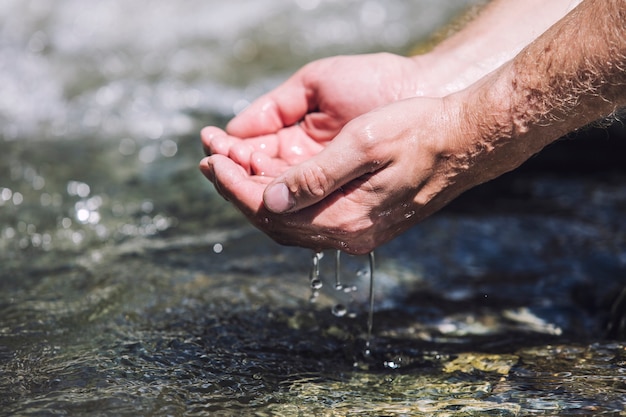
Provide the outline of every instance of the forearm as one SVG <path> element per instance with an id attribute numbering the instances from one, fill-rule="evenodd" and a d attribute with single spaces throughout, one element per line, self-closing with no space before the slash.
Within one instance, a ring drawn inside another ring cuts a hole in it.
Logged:
<path id="1" fill-rule="evenodd" d="M 512 94 L 511 112 L 516 130 L 519 134 L 539 132 L 551 127 L 557 137 L 613 113 L 626 104 L 626 0 L 585 0 L 575 9 L 537 41 L 522 51 L 511 64 L 510 73 Z"/>
<path id="2" fill-rule="evenodd" d="M 494 0 L 482 8 L 474 19 L 453 35 L 443 41 L 427 54 L 414 57 L 418 61 L 427 61 L 426 66 L 430 66 L 441 78 L 441 86 L 442 94 L 456 92 L 470 85 L 514 57 L 524 48 L 575 7 L 581 0 Z"/>
<path id="3" fill-rule="evenodd" d="M 458 166 L 482 164 L 491 168 L 479 173 L 481 183 L 516 167 L 548 144 L 568 133 L 609 115 L 626 105 L 626 0 L 586 0 L 523 50 L 512 60 L 468 89 L 456 95 L 458 106 L 463 109 L 460 117 L 469 127 L 472 136 L 479 139 L 465 153 L 453 156 Z"/>

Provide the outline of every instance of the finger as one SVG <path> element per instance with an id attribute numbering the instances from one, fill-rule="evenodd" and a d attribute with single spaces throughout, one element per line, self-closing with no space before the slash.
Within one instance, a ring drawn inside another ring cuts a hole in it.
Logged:
<path id="1" fill-rule="evenodd" d="M 211 150 L 210 148 L 212 143 L 216 137 L 220 136 L 225 135 L 224 131 L 216 127 L 212 126 L 207 126 L 202 129 L 200 133 L 201 141 L 204 150 L 207 155 L 211 154 Z"/>
<path id="2" fill-rule="evenodd" d="M 304 162 L 289 169 L 269 184 L 264 193 L 264 203 L 267 209 L 276 213 L 292 212 L 312 205 L 322 200 L 343 185 L 368 172 L 373 172 L 377 165 L 376 161 L 368 161 L 355 145 L 349 133 L 339 134 L 329 145 L 320 152 Z"/>
<path id="3" fill-rule="evenodd" d="M 291 166 L 283 159 L 277 158 L 273 158 L 263 152 L 254 152 L 250 159 L 250 163 L 251 173 L 255 175 L 264 176 L 274 178 L 286 171 Z"/>
<path id="4" fill-rule="evenodd" d="M 213 126 L 207 126 L 202 129 L 200 134 L 202 143 L 204 150 L 207 155 L 215 154 L 219 154 L 228 156 L 233 146 L 243 142 L 243 139 L 228 134 L 223 130 Z M 255 151 L 261 151 L 266 153 L 271 156 L 276 156 L 279 150 L 278 137 L 274 134 L 269 134 L 251 138 L 246 138 L 245 143 Z"/>
<path id="5" fill-rule="evenodd" d="M 253 152 L 253 148 L 246 143 L 246 141 L 240 141 L 240 142 L 233 144 L 230 148 L 228 156 L 231 160 L 239 165 L 246 170 L 247 174 L 251 173 L 250 162 L 250 158 Z"/>
<path id="6" fill-rule="evenodd" d="M 281 148 L 279 145 L 279 137 L 275 134 L 270 135 L 266 135 L 255 138 L 245 139 L 234 142 L 232 142 L 227 155 L 234 161 L 246 169 L 250 173 L 259 173 L 251 167 L 252 161 L 252 155 L 255 153 L 259 154 L 261 153 L 266 155 L 270 159 L 280 157 L 279 152 Z M 283 135 L 288 130 L 291 132 L 292 128 L 282 130 Z M 285 146 L 285 148 L 289 148 L 289 146 Z"/>
<path id="7" fill-rule="evenodd" d="M 202 173 L 210 182 L 214 182 L 214 178 L 212 170 L 209 166 L 208 161 L 208 157 L 206 157 L 201 160 L 199 164 L 199 168 Z"/>
<path id="8" fill-rule="evenodd" d="M 202 128 L 201 132 L 200 132 L 203 144 L 204 144 L 208 146 L 213 138 L 220 136 L 226 135 L 225 131 L 215 126 L 207 126 L 203 128 Z"/>
<path id="9" fill-rule="evenodd" d="M 299 124 L 302 129 L 308 136 L 312 137 L 321 142 L 332 140 L 340 131 L 345 123 L 345 122 L 342 118 L 335 115 L 324 112 L 311 112 L 304 116 L 304 118 Z"/>
<path id="10" fill-rule="evenodd" d="M 209 126 L 201 129 L 201 139 L 204 150 L 207 155 L 219 154 L 224 155 L 228 155 L 232 145 L 241 140 L 239 139 L 228 135 L 223 130 L 213 126 Z"/>
<path id="11" fill-rule="evenodd" d="M 208 162 L 210 157 L 206 157 L 200 161 L 199 167 L 204 176 L 213 184 L 215 189 L 221 197 L 222 196 L 227 202 L 228 199 L 221 191 L 217 183 L 216 183 L 212 165 Z"/>
<path id="12" fill-rule="evenodd" d="M 284 83 L 269 93 L 256 100 L 228 123 L 226 130 L 229 134 L 240 137 L 245 138 L 274 133 L 284 127 L 293 125 L 303 118 L 309 110 L 309 97 L 300 70 Z"/>
<path id="13" fill-rule="evenodd" d="M 201 164 L 201 169 L 205 174 L 213 183 L 218 191 L 226 200 L 230 201 L 242 211 L 248 217 L 253 218 L 263 207 L 262 198 L 263 192 L 269 180 L 262 177 L 254 176 L 250 176 L 242 167 L 223 155 L 214 155 L 203 160 Z"/>

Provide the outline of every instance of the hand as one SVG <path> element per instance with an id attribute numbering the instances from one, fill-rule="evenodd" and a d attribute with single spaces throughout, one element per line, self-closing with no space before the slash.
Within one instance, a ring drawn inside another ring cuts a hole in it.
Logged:
<path id="1" fill-rule="evenodd" d="M 460 106 L 449 106 L 446 99 L 433 99 L 417 98 L 397 102 L 368 113 L 351 121 L 324 149 L 292 168 L 289 161 L 278 156 L 264 159 L 254 170 L 277 171 L 278 177 L 251 174 L 236 162 L 222 155 L 213 155 L 201 161 L 201 169 L 225 198 L 237 206 L 252 223 L 279 243 L 307 247 L 317 250 L 333 248 L 356 254 L 365 253 L 390 240 L 444 205 L 473 184 L 469 181 L 458 181 L 461 168 L 450 155 L 465 155 L 469 134 L 463 130 L 457 112 Z"/>
<path id="2" fill-rule="evenodd" d="M 270 175 L 270 173 L 257 171 L 255 161 L 251 159 L 254 152 L 262 152 L 267 155 L 294 164 L 305 160 L 320 151 L 343 127 L 350 120 L 373 109 L 397 100 L 418 95 L 437 96 L 444 93 L 437 78 L 439 74 L 426 56 L 409 58 L 383 53 L 367 55 L 331 57 L 313 62 L 305 66 L 279 87 L 258 99 L 228 124 L 225 132 L 215 127 L 208 127 L 202 130 L 202 140 L 206 153 L 212 155 L 219 154 L 227 156 L 251 173 Z"/>

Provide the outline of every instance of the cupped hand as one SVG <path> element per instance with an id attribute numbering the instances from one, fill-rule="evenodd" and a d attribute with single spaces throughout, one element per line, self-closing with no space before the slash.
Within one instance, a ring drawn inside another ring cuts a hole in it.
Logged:
<path id="1" fill-rule="evenodd" d="M 470 186 L 466 181 L 458 182 L 459 165 L 451 162 L 451 155 L 464 155 L 465 137 L 458 119 L 457 107 L 446 105 L 446 99 L 414 98 L 393 103 L 365 114 L 348 123 L 328 146 L 296 165 L 278 153 L 261 161 L 255 169 L 266 172 L 273 171 L 271 175 L 258 175 L 247 170 L 232 159 L 222 155 L 213 155 L 201 161 L 201 169 L 223 196 L 240 209 L 254 225 L 282 244 L 306 247 L 318 250 L 333 248 L 356 254 L 365 253 L 390 240 L 444 205 Z"/>
<path id="2" fill-rule="evenodd" d="M 255 170 L 255 161 L 251 158 L 255 152 L 260 152 L 271 158 L 278 158 L 292 164 L 305 160 L 321 150 L 350 120 L 376 108 L 401 99 L 422 95 L 437 96 L 442 92 L 438 90 L 440 83 L 436 82 L 437 72 L 422 59 L 409 58 L 386 53 L 376 54 L 332 57 L 319 60 L 306 65 L 280 86 L 255 101 L 227 125 L 226 131 L 213 127 L 204 128 L 201 135 L 205 151 L 208 155 L 218 154 L 227 156 L 251 173 L 266 174 Z"/>

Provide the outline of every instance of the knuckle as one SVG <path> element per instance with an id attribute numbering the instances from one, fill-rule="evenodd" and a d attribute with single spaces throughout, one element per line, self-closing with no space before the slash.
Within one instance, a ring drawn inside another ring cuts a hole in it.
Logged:
<path id="1" fill-rule="evenodd" d="M 302 191 L 306 194 L 316 199 L 324 197 L 332 185 L 332 181 L 320 166 L 306 166 L 301 172 L 300 183 L 303 187 Z"/>
<path id="2" fill-rule="evenodd" d="M 366 115 L 364 121 L 358 120 L 358 124 L 355 124 L 354 134 L 352 138 L 354 144 L 351 148 L 356 150 L 357 156 L 364 164 L 368 166 L 368 170 L 376 170 L 387 151 L 380 146 L 384 146 L 385 141 L 380 140 L 385 136 L 375 122 L 369 120 L 370 115 Z"/>

